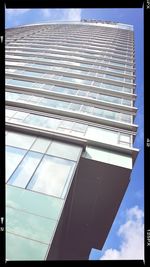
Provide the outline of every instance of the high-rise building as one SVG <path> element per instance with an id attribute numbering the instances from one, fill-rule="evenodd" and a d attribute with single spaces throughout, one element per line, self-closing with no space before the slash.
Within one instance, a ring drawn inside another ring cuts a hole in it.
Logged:
<path id="1" fill-rule="evenodd" d="M 88 259 L 91 248 L 102 249 L 130 180 L 131 173 L 138 150 L 133 145 L 138 125 L 133 124 L 137 109 L 133 104 L 136 98 L 135 89 L 134 31 L 132 26 L 108 21 L 84 21 L 79 22 L 47 23 L 22 26 L 6 30 L 6 189 L 7 221 L 6 260 L 75 260 Z"/>

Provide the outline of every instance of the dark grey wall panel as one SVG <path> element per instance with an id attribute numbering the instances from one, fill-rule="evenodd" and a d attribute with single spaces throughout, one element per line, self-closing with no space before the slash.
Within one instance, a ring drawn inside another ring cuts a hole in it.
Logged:
<path id="1" fill-rule="evenodd" d="M 64 209 L 57 229 L 48 255 L 47 260 L 77 260 L 88 259 L 89 254 L 92 246 L 98 249 L 102 248 L 109 232 L 125 192 L 129 182 L 130 172 L 132 172 L 128 169 L 104 163 L 83 158 L 81 157 L 79 165 L 66 201 Z"/>

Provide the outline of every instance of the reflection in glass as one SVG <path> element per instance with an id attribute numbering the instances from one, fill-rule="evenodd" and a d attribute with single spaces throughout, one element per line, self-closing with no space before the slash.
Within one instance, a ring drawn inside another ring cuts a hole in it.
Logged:
<path id="1" fill-rule="evenodd" d="M 38 168 L 29 184 L 27 188 L 36 191 L 50 195 L 56 196 L 57 197 L 61 197 L 66 181 L 71 178 L 70 173 L 75 163 L 71 161 L 58 158 L 46 155 L 45 155 Z"/>
<path id="2" fill-rule="evenodd" d="M 35 136 L 26 135 L 26 134 L 11 132 L 10 131 L 6 138 L 6 144 L 12 146 L 18 147 L 20 148 L 29 149 L 33 143 L 35 139 Z"/>
<path id="3" fill-rule="evenodd" d="M 80 153 L 81 153 L 81 148 L 75 145 L 65 143 L 57 141 L 53 141 L 49 148 L 48 149 L 46 153 L 50 155 L 67 159 L 77 161 L 78 158 Z"/>
<path id="4" fill-rule="evenodd" d="M 60 122 L 60 120 L 52 118 L 50 118 L 42 116 L 31 114 L 24 120 L 24 124 L 25 123 L 32 125 L 38 126 L 40 127 L 44 127 L 52 129 L 57 129 L 58 126 Z"/>
<path id="5" fill-rule="evenodd" d="M 6 183 L 10 177 L 22 159 L 27 151 L 23 149 L 13 147 L 9 146 L 6 146 Z"/>
<path id="6" fill-rule="evenodd" d="M 44 138 L 42 138 L 38 137 L 32 146 L 30 150 L 39 152 L 44 153 L 45 153 L 47 149 L 51 142 L 51 140 Z"/>
<path id="7" fill-rule="evenodd" d="M 28 182 L 40 161 L 43 155 L 39 153 L 29 151 L 26 155 L 25 157 L 21 163 L 11 177 L 8 183 L 14 185 L 25 188 Z"/>

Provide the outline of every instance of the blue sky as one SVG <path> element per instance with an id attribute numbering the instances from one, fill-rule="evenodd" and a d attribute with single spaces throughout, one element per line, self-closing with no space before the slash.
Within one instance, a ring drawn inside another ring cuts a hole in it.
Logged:
<path id="1" fill-rule="evenodd" d="M 90 260 L 99 259 L 135 259 L 138 257 L 143 258 L 143 247 L 144 243 L 143 234 L 143 217 L 144 195 L 144 153 L 143 144 L 144 134 L 143 117 L 144 111 L 143 104 L 144 100 L 143 83 L 143 29 L 144 24 L 143 21 L 143 9 L 139 8 L 125 9 L 121 8 L 117 9 L 98 9 L 100 8 L 92 9 L 85 9 L 10 9 L 6 11 L 6 19 L 5 17 L 6 27 L 11 27 L 24 24 L 37 23 L 44 21 L 78 21 L 81 19 L 91 19 L 110 20 L 122 23 L 134 25 L 135 37 L 136 70 L 136 88 L 137 98 L 135 104 L 138 109 L 137 115 L 134 122 L 139 125 L 137 136 L 134 145 L 141 150 L 140 151 L 136 160 L 131 177 L 131 181 L 128 188 L 116 217 L 102 251 L 92 249 L 90 256 Z"/>

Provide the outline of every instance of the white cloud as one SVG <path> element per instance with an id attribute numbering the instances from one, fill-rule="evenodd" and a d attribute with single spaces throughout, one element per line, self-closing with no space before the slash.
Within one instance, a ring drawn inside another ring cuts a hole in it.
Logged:
<path id="1" fill-rule="evenodd" d="M 30 14 L 33 19 L 33 23 L 37 23 L 55 21 L 80 21 L 81 19 L 81 9 L 72 9 L 74 8 L 62 9 L 64 8 L 56 9 L 8 9 L 6 8 L 5 10 L 6 14 L 6 18 L 7 22 L 12 22 L 13 27 L 15 25 L 19 25 L 23 23 L 28 24 L 28 22 L 25 23 L 26 18 L 26 14 L 31 11 L 31 14 Z"/>
<path id="2" fill-rule="evenodd" d="M 41 12 L 41 16 L 42 14 L 43 18 L 50 18 L 51 14 L 51 10 L 49 9 L 42 9 Z"/>
<path id="3" fill-rule="evenodd" d="M 30 11 L 32 9 L 5 9 L 6 13 L 6 15 L 11 16 L 15 16 L 13 15 L 18 16 L 24 14 Z"/>
<path id="4" fill-rule="evenodd" d="M 102 260 L 106 260 L 116 259 L 114 260 L 123 259 L 143 259 L 144 261 L 144 228 L 143 219 L 144 215 L 142 210 L 137 206 L 134 207 L 126 211 L 126 219 L 125 223 L 121 225 L 119 229 L 117 234 L 120 236 L 121 240 L 121 244 L 119 250 L 111 248 L 105 251 L 103 256 L 99 259 Z"/>
<path id="5" fill-rule="evenodd" d="M 80 21 L 81 19 L 81 9 L 75 9 L 71 8 L 73 9 L 65 9 L 63 13 L 63 17 L 62 20 L 71 21 Z"/>
<path id="6" fill-rule="evenodd" d="M 47 19 L 48 21 L 48 19 L 52 21 L 56 20 L 57 21 L 80 21 L 81 17 L 81 9 L 77 9 L 69 8 L 71 9 L 67 8 L 69 9 L 42 9 L 40 10 L 40 14 L 42 17 L 42 19 Z"/>

